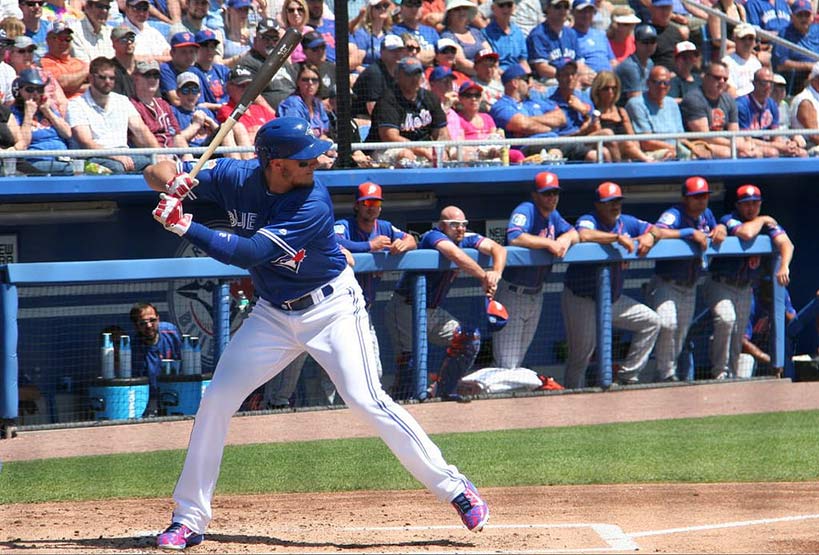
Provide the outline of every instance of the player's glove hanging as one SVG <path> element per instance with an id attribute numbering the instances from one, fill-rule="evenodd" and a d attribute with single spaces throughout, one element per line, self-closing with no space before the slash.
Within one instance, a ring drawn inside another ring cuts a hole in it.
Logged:
<path id="1" fill-rule="evenodd" d="M 196 196 L 192 193 L 192 189 L 198 185 L 199 181 L 186 173 L 179 173 L 166 182 L 166 188 L 169 195 L 178 199 L 184 199 L 188 197 L 195 200 Z"/>
<path id="2" fill-rule="evenodd" d="M 183 213 L 182 203 L 180 199 L 161 193 L 159 202 L 157 206 L 153 211 L 153 217 L 164 226 L 166 230 L 170 231 L 182 237 L 188 230 L 192 221 L 192 215 Z"/>

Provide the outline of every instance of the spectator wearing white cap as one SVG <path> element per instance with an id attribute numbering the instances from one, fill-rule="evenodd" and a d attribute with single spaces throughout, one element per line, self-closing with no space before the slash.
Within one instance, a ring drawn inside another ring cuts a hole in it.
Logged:
<path id="1" fill-rule="evenodd" d="M 555 77 L 557 70 L 553 64 L 558 61 L 568 59 L 576 60 L 581 65 L 580 70 L 585 72 L 585 66 L 579 58 L 577 35 L 573 29 L 565 26 L 570 7 L 570 0 L 544 0 L 546 18 L 544 22 L 533 29 L 527 38 L 527 47 L 529 58 L 529 64 L 535 74 L 542 79 L 551 79 Z"/>
<path id="2" fill-rule="evenodd" d="M 126 0 L 125 16 L 123 24 L 133 30 L 135 34 L 135 48 L 134 55 L 137 60 L 155 60 L 159 62 L 166 62 L 170 60 L 170 45 L 161 32 L 148 24 L 150 3 L 146 0 Z"/>
<path id="3" fill-rule="evenodd" d="M 42 77 L 45 83 L 45 94 L 53 103 L 64 118 L 67 113 L 68 100 L 57 80 L 51 73 L 43 69 L 34 63 L 34 53 L 37 47 L 30 38 L 24 35 L 18 35 L 10 47 L 6 51 L 8 63 L 0 61 L 0 93 L 3 97 L 4 102 L 11 98 L 11 85 L 15 78 L 23 71 L 30 68 L 36 69 Z"/>
<path id="4" fill-rule="evenodd" d="M 421 23 L 421 10 L 422 0 L 398 0 L 394 3 L 400 4 L 400 9 L 399 13 L 400 23 L 393 25 L 391 33 L 399 36 L 405 33 L 410 33 L 418 42 L 420 47 L 420 51 L 414 55 L 426 66 L 431 64 L 435 56 L 435 46 L 440 38 L 438 31 L 434 28 Z"/>
<path id="5" fill-rule="evenodd" d="M 737 102 L 739 126 L 741 130 L 774 130 L 779 129 L 780 114 L 776 101 L 771 98 L 771 94 L 774 82 L 772 73 L 769 68 L 762 67 L 755 74 L 753 80 L 753 89 L 749 94 L 738 98 Z M 765 158 L 786 157 L 807 157 L 807 151 L 798 144 L 796 140 L 783 136 L 762 136 L 750 138 Z M 805 141 L 800 136 L 799 141 Z"/>
<path id="6" fill-rule="evenodd" d="M 454 76 L 455 80 L 454 90 L 469 79 L 468 75 L 456 69 L 456 60 L 459 56 L 460 48 L 458 44 L 451 38 L 441 38 L 436 44 L 436 54 L 433 65 L 425 68 L 424 76 L 429 83 L 431 73 L 438 68 L 447 68 L 451 70 Z"/>
<path id="7" fill-rule="evenodd" d="M 40 62 L 43 68 L 55 76 L 66 96 L 70 99 L 80 95 L 87 88 L 88 70 L 88 63 L 70 55 L 70 48 L 74 32 L 65 22 L 59 21 L 53 25 L 46 38 L 48 49 L 47 53 L 41 58 Z"/>
<path id="8" fill-rule="evenodd" d="M 179 99 L 176 93 L 176 80 L 177 76 L 190 70 L 196 60 L 200 46 L 195 40 L 195 36 L 188 30 L 174 34 L 170 39 L 171 49 L 170 53 L 171 57 L 170 61 L 160 64 L 160 93 L 169 103 L 175 106 L 179 105 Z"/>
<path id="9" fill-rule="evenodd" d="M 715 54 L 719 52 L 724 40 L 726 50 L 726 54 L 730 54 L 735 48 L 734 38 L 736 37 L 736 25 L 726 21 L 726 36 L 722 37 L 722 19 L 714 15 L 709 14 L 707 22 L 711 51 Z M 746 12 L 743 4 L 735 0 L 719 0 L 713 5 L 714 9 L 719 11 L 724 14 L 729 18 L 743 22 L 746 22 Z M 713 60 L 718 56 L 713 56 Z"/>
<path id="10" fill-rule="evenodd" d="M 745 24 L 735 26 L 733 35 L 735 47 L 734 51 L 725 56 L 722 60 L 727 66 L 729 70 L 728 93 L 737 98 L 749 94 L 754 88 L 753 82 L 755 73 L 763 66 L 754 53 L 754 49 L 756 38 L 756 32 L 753 26 Z"/>
<path id="11" fill-rule="evenodd" d="M 674 75 L 671 80 L 671 85 L 667 95 L 673 98 L 678 102 L 690 91 L 700 87 L 702 82 L 701 74 L 698 68 L 700 57 L 699 49 L 690 41 L 683 41 L 676 46 L 675 55 Z"/>
<path id="12" fill-rule="evenodd" d="M 819 53 L 819 24 L 813 23 L 815 14 L 810 0 L 795 0 L 791 6 L 791 23 L 778 33 L 783 38 L 815 53 Z M 786 76 L 790 85 L 790 93 L 801 90 L 815 60 L 810 57 L 778 44 L 774 46 L 772 57 L 772 66 L 773 70 Z"/>
<path id="13" fill-rule="evenodd" d="M 445 28 L 441 34 L 441 38 L 448 38 L 454 41 L 457 47 L 453 68 L 458 70 L 469 76 L 474 75 L 474 59 L 478 52 L 490 48 L 490 44 L 479 30 L 469 25 L 478 12 L 475 4 L 469 0 L 447 0 L 444 22 Z"/>
<path id="14" fill-rule="evenodd" d="M 790 129 L 814 129 L 819 128 L 819 62 L 816 62 L 812 67 L 805 85 L 804 89 L 791 100 L 790 109 Z M 804 135 L 809 150 L 819 145 L 819 135 Z"/>
<path id="15" fill-rule="evenodd" d="M 614 66 L 615 56 L 605 33 L 593 27 L 592 22 L 597 10 L 594 0 L 573 0 L 572 11 L 574 22 L 573 28 L 576 32 L 578 44 L 578 58 L 583 60 L 587 68 L 585 72 L 581 73 L 579 82 L 582 89 L 589 88 L 596 74 L 603 71 L 611 71 Z"/>
<path id="16" fill-rule="evenodd" d="M 773 89 L 771 96 L 777 103 L 780 113 L 780 129 L 790 129 L 790 104 L 787 99 L 787 80 L 780 74 L 773 74 Z"/>
<path id="17" fill-rule="evenodd" d="M 483 89 L 482 106 L 482 110 L 488 111 L 495 102 L 505 94 L 503 85 L 500 78 L 501 73 L 499 69 L 499 57 L 497 53 L 490 50 L 486 50 L 478 53 L 475 59 L 475 75 L 472 80 Z M 519 67 L 526 72 L 522 64 L 517 67 Z"/>
<path id="18" fill-rule="evenodd" d="M 640 18 L 635 15 L 634 10 L 628 6 L 618 5 L 612 10 L 612 22 L 606 33 L 615 56 L 615 66 L 620 63 L 633 53 L 635 52 L 635 40 L 634 33 L 636 25 L 641 23 Z"/>
<path id="19" fill-rule="evenodd" d="M 525 35 L 519 26 L 513 22 L 513 18 L 517 8 L 514 0 L 491 0 L 491 17 L 489 23 L 482 31 L 492 50 L 498 54 L 500 72 L 504 71 L 514 64 L 519 64 L 526 72 L 531 72 L 528 63 L 528 54 Z M 477 54 L 482 54 L 482 50 Z"/>
<path id="20" fill-rule="evenodd" d="M 177 91 L 180 102 L 179 106 L 173 106 L 172 108 L 180 129 L 179 135 L 192 147 L 198 147 L 207 146 L 215 135 L 219 127 L 215 114 L 209 109 L 196 107 L 200 92 L 200 78 L 192 72 L 184 72 L 177 77 Z M 223 142 L 221 146 L 235 146 L 235 140 L 231 131 Z M 240 158 L 239 154 L 231 154 L 226 157 Z"/>
<path id="21" fill-rule="evenodd" d="M 112 29 L 106 24 L 111 10 L 111 0 L 87 0 L 83 6 L 84 17 L 79 20 L 70 20 L 69 24 L 74 32 L 71 44 L 71 55 L 87 63 L 97 57 L 102 56 L 110 58 L 114 56 L 114 50 L 110 35 Z"/>
<path id="22" fill-rule="evenodd" d="M 352 88 L 353 98 L 352 116 L 369 118 L 378 99 L 383 95 L 385 90 L 393 86 L 398 61 L 408 54 L 403 39 L 396 35 L 387 35 L 382 42 L 380 58 L 359 75 Z"/>

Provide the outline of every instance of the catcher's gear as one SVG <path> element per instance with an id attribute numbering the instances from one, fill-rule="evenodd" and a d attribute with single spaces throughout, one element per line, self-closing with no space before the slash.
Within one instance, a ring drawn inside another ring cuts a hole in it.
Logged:
<path id="1" fill-rule="evenodd" d="M 166 188 L 169 195 L 178 199 L 184 200 L 187 197 L 194 199 L 197 197 L 192 193 L 192 189 L 198 185 L 199 181 L 195 178 L 191 178 L 189 174 L 185 173 L 179 173 L 166 182 Z"/>
<path id="2" fill-rule="evenodd" d="M 161 192 L 159 202 L 157 206 L 153 211 L 153 217 L 164 226 L 166 230 L 170 231 L 182 237 L 188 230 L 192 221 L 192 214 L 184 214 L 181 200 Z"/>

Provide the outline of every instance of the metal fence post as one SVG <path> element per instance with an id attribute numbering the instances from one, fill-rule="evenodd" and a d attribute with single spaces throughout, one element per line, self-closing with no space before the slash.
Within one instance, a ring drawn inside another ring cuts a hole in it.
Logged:
<path id="1" fill-rule="evenodd" d="M 598 268 L 597 277 L 596 333 L 597 337 L 597 382 L 600 387 L 607 388 L 612 385 L 612 320 L 610 274 L 610 267 L 605 263 Z"/>
<path id="2" fill-rule="evenodd" d="M 773 285 L 772 332 L 769 336 L 771 357 L 771 366 L 774 368 L 784 368 L 785 356 L 785 306 L 784 302 L 785 298 L 786 288 L 778 283 L 776 276 L 778 270 L 781 263 L 781 257 L 775 255 L 772 273 L 770 277 Z M 739 331 L 744 334 L 744 329 Z"/>
<path id="3" fill-rule="evenodd" d="M 220 280 L 213 292 L 213 308 L 214 336 L 214 370 L 218 361 L 225 349 L 230 339 L 230 289 L 229 285 L 226 281 Z"/>
<path id="4" fill-rule="evenodd" d="M 0 328 L 0 349 L 2 380 L 0 387 L 0 419 L 16 419 L 18 415 L 18 405 L 19 401 L 18 388 L 18 359 L 17 354 L 18 332 L 17 316 L 18 308 L 18 294 L 16 285 L 5 283 L 0 285 L 0 311 L 2 311 L 2 328 Z"/>
<path id="5" fill-rule="evenodd" d="M 426 278 L 425 274 L 417 273 L 414 278 L 414 289 L 412 311 L 413 315 L 412 322 L 412 327 L 414 331 L 413 354 L 412 358 L 415 362 L 415 374 L 412 381 L 414 385 L 414 394 L 417 399 L 424 401 L 427 397 L 428 377 L 428 352 L 426 308 L 427 304 L 426 293 Z"/>

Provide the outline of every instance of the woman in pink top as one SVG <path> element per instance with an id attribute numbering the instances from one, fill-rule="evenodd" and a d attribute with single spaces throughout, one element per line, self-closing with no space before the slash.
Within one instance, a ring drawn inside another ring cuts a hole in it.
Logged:
<path id="1" fill-rule="evenodd" d="M 483 89 L 480 85 L 471 81 L 467 81 L 459 87 L 459 99 L 461 106 L 459 113 L 460 122 L 466 140 L 473 140 L 486 139 L 497 132 L 496 126 L 493 120 L 488 113 L 479 111 L 482 97 Z"/>

